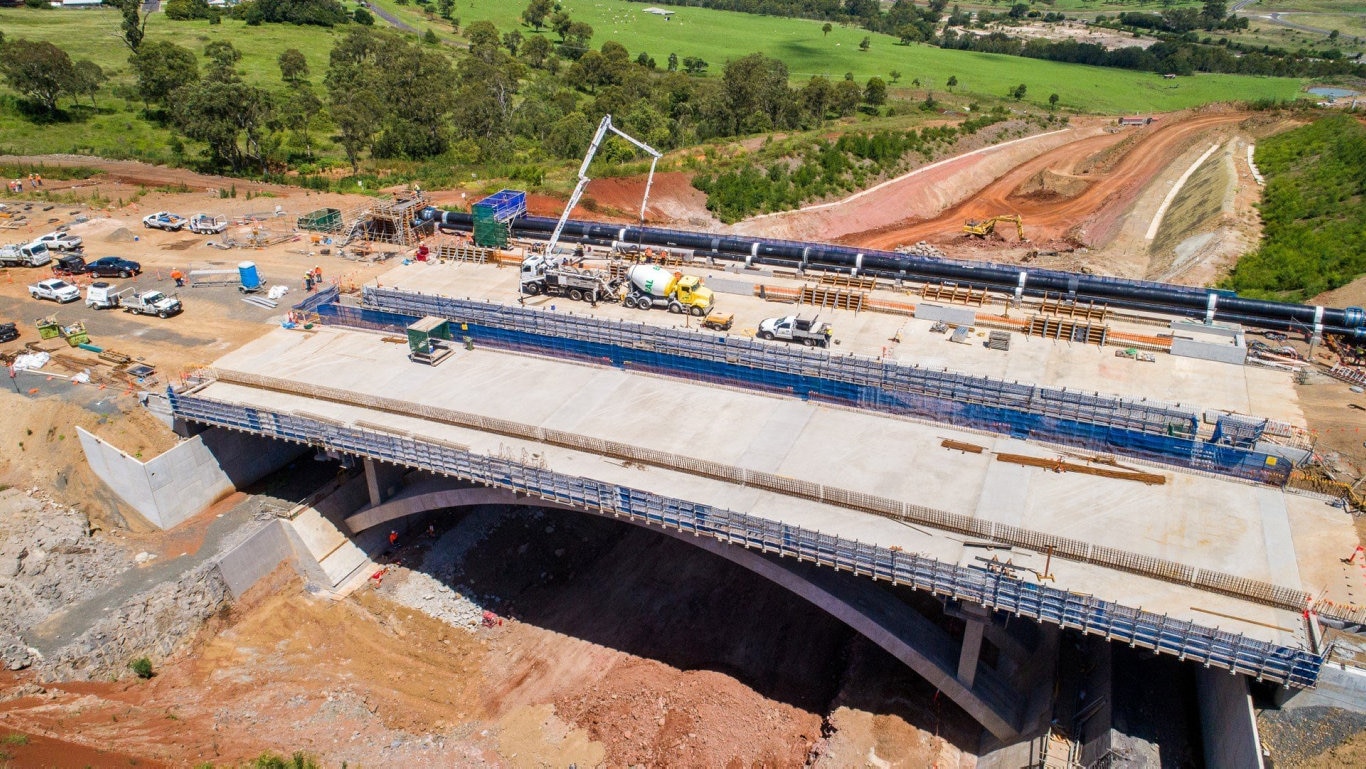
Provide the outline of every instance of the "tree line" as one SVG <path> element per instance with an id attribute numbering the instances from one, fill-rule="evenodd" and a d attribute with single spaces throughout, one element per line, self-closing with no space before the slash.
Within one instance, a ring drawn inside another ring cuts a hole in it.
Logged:
<path id="1" fill-rule="evenodd" d="M 118 91 L 141 104 L 144 117 L 176 131 L 173 152 L 186 153 L 186 140 L 201 143 L 203 166 L 238 172 L 275 173 L 292 166 L 320 167 L 317 144 L 336 145 L 355 174 L 365 158 L 424 161 L 442 156 L 453 164 L 517 162 L 530 165 L 581 156 L 600 116 L 609 112 L 625 131 L 662 150 L 743 134 L 819 127 L 828 120 L 884 104 L 888 85 L 878 77 L 863 83 L 814 77 L 794 89 L 784 62 L 756 53 L 723 63 L 718 77 L 702 77 L 712 66 L 701 58 L 669 55 L 662 62 L 612 41 L 592 46 L 593 28 L 542 0 L 531 0 L 523 17 L 526 27 L 502 31 L 486 20 L 463 27 L 466 51 L 363 24 L 346 23 L 334 40 L 325 73 L 311 73 L 305 55 L 291 48 L 279 56 L 279 81 L 249 83 L 240 69 L 241 52 L 227 41 L 214 41 L 197 50 L 166 40 L 145 41 L 146 17 L 138 0 L 120 0 L 118 23 L 134 82 Z M 104 73 L 71 59 L 56 44 L 15 40 L 1 43 L 0 68 L 10 85 L 32 102 L 35 110 L 57 116 L 60 97 L 94 98 Z M 628 144 L 612 139 L 601 151 L 605 160 L 624 160 L 635 156 Z M 251 0 L 250 5 L 264 9 L 284 7 L 291 0 Z M 325 0 L 300 0 L 293 8 L 320 8 Z"/>

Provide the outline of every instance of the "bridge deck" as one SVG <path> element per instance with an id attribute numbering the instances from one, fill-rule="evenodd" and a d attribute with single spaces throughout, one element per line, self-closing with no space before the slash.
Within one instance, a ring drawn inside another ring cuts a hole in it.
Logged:
<path id="1" fill-rule="evenodd" d="M 713 270 L 697 269 L 718 292 L 717 308 L 735 315 L 733 334 L 752 334 L 761 319 L 796 312 L 817 314 L 834 326 L 837 352 L 874 356 L 884 354 L 898 362 L 965 373 L 1136 398 L 1147 398 L 1256 415 L 1303 426 L 1305 422 L 1290 374 L 1284 371 L 1159 354 L 1152 363 L 1116 357 L 1116 349 L 1013 335 L 1008 353 L 985 348 L 985 337 L 970 337 L 970 344 L 951 344 L 947 335 L 930 333 L 931 322 L 898 315 L 775 304 L 751 295 L 755 282 L 792 288 L 802 285 L 802 280 Z M 518 273 L 515 269 L 473 264 L 412 264 L 397 267 L 378 278 L 381 286 L 461 298 L 467 297 L 508 304 L 518 302 Z M 526 307 L 556 307 L 557 311 L 674 326 L 694 322 L 662 311 L 646 312 L 605 303 L 595 308 L 563 298 L 527 297 Z M 1115 329 L 1150 336 L 1171 332 L 1161 325 L 1143 325 L 1116 319 L 1109 321 Z M 920 304 L 921 298 L 879 289 L 874 297 Z M 1001 304 L 973 308 L 979 315 L 1000 314 Z M 1010 310 L 1010 319 L 1027 317 L 1020 310 Z M 889 341 L 899 333 L 900 343 Z"/>
<path id="2" fill-rule="evenodd" d="M 406 361 L 406 347 L 367 333 L 325 328 L 314 333 L 278 331 L 218 361 L 219 368 L 466 411 L 878 495 L 1168 559 L 1317 593 L 1332 575 L 1329 540 L 1350 541 L 1350 521 L 1326 513 L 1323 503 L 1248 484 L 1169 472 L 1164 487 L 997 463 L 989 454 L 966 454 L 941 448 L 944 437 L 993 450 L 1053 458 L 1054 452 L 1023 442 L 800 401 L 602 368 L 484 350 L 458 350 L 443 366 L 431 368 Z M 905 524 L 836 506 L 657 467 L 643 467 L 582 452 L 301 395 L 218 382 L 203 390 L 204 397 L 373 425 L 469 446 L 474 452 L 525 460 L 539 454 L 551 469 L 666 494 L 967 565 L 980 565 L 975 557 L 996 555 L 1021 567 L 1043 570 L 1044 556 L 1017 548 L 1012 552 L 965 546 L 963 536 Z M 1305 642 L 1298 613 L 1110 569 L 1053 558 L 1051 569 L 1060 587 L 1291 646 Z"/>

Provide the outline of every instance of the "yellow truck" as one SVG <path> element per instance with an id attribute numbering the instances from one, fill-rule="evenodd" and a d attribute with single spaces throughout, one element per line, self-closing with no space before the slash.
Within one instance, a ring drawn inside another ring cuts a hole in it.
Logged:
<path id="1" fill-rule="evenodd" d="M 714 293 L 703 285 L 700 277 L 684 275 L 680 272 L 674 272 L 657 265 L 636 265 L 627 270 L 627 282 L 624 287 L 625 293 L 622 301 L 624 305 L 645 310 L 653 308 L 665 308 L 674 313 L 686 312 L 697 317 L 706 316 L 714 307 Z"/>

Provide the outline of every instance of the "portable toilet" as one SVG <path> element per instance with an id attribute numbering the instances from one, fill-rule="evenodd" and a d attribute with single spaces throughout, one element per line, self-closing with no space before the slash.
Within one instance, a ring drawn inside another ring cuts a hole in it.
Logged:
<path id="1" fill-rule="evenodd" d="M 258 291 L 261 287 L 261 280 L 256 266 L 254 262 L 246 261 L 239 263 L 238 267 L 240 280 L 239 292 L 248 293 L 252 293 Z"/>

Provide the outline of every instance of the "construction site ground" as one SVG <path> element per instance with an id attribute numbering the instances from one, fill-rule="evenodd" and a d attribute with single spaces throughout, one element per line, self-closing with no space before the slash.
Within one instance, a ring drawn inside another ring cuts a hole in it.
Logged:
<path id="1" fill-rule="evenodd" d="M 555 520 L 587 538 L 582 548 L 509 513 L 510 524 L 476 550 L 475 571 L 451 577 L 505 609 L 502 627 L 457 630 L 412 608 L 426 593 L 398 589 L 423 570 L 398 569 L 381 588 L 338 603 L 308 596 L 287 573 L 207 626 L 148 681 L 40 683 L 26 670 L 0 678 L 0 737 L 22 733 L 28 741 L 0 739 L 0 751 L 22 766 L 72 760 L 91 765 L 234 763 L 265 751 L 312 751 L 330 763 L 393 764 L 438 755 L 505 765 L 673 763 L 799 765 L 814 757 L 826 765 L 972 766 L 976 732 L 964 717 L 883 653 L 796 600 L 771 594 L 754 614 L 727 596 L 764 594 L 764 583 L 726 570 L 698 551 L 632 530 L 603 533 L 585 516 Z M 276 219 L 283 232 L 294 217 L 323 206 L 351 210 L 368 200 L 97 158 L 2 158 L 0 162 L 65 163 L 101 170 L 92 180 L 46 183 L 62 204 L 34 201 L 33 224 L 0 232 L 3 243 L 37 236 L 83 212 L 93 220 L 72 230 L 87 238 L 87 259 L 113 254 L 143 262 L 142 286 L 170 290 L 169 270 L 230 269 L 245 258 L 256 262 L 267 280 L 293 289 L 275 312 L 245 304 L 231 285 L 180 290 L 187 311 L 167 321 L 32 301 L 23 288 L 47 270 L 0 270 L 0 321 L 18 321 L 23 336 L 0 352 L 37 339 L 31 321 L 45 315 L 87 320 L 94 343 L 156 366 L 158 381 L 128 385 L 89 352 L 67 348 L 48 371 L 69 375 L 89 367 L 106 386 L 74 385 L 59 377 L 20 375 L 21 393 L 0 386 L 0 482 L 60 498 L 127 553 L 176 554 L 195 550 L 209 520 L 166 534 L 155 532 L 89 474 L 73 435 L 77 423 L 135 455 L 150 457 L 172 445 L 173 437 L 135 403 L 137 384 L 157 386 L 268 333 L 300 292 L 302 272 L 317 264 L 328 280 L 359 286 L 393 266 L 324 256 L 304 237 L 257 250 L 212 250 L 199 235 L 142 230 L 139 218 L 160 209 Z M 1218 108 L 1193 115 L 1164 115 L 1148 127 L 1118 130 L 1111 118 L 1075 119 L 1066 132 L 1033 138 L 928 169 L 841 205 L 738 224 L 735 231 L 886 246 L 929 241 L 954 256 L 1201 283 L 1218 278 L 1259 233 L 1244 145 L 1285 126 L 1276 118 Z M 1261 371 L 1204 376 L 1191 362 L 1159 355 L 1156 364 L 1113 358 L 1113 351 L 1015 337 L 1010 356 L 913 330 L 890 342 L 905 321 L 889 315 L 832 313 L 847 349 L 992 375 L 1221 407 L 1282 418 L 1314 429 L 1350 474 L 1365 466 L 1357 395 L 1332 379 L 1299 386 Z M 648 220 L 654 225 L 721 230 L 683 173 L 656 180 Z M 634 212 L 645 180 L 611 179 L 589 184 L 589 204 L 610 216 Z M 1026 237 L 967 241 L 959 234 L 964 219 L 1015 211 L 1024 215 Z M 1221 143 L 1171 204 L 1152 242 L 1146 236 L 1152 217 L 1178 178 L 1215 142 Z M 791 670 L 776 670 L 774 635 L 809 637 L 822 655 L 797 656 Z M 752 304 L 722 292 L 723 309 L 739 308 L 737 329 L 792 307 Z M 1331 562 L 1298 565 L 1327 572 L 1356 545 L 1332 535 L 1316 545 Z M 696 628 L 725 629 L 726 640 L 705 659 L 684 654 L 699 637 Z M 508 272 L 489 269 L 488 288 L 512 302 Z M 1348 286 L 1323 302 L 1358 305 L 1366 291 Z M 125 205 L 91 211 L 74 201 L 94 194 Z M 561 201 L 532 195 L 534 213 L 558 216 Z M 469 202 L 481 190 L 435 192 L 439 203 Z M 1158 370 L 1145 390 L 1126 384 L 1134 368 Z M 405 565 L 419 563 L 425 542 L 403 540 Z M 561 563 L 575 563 L 570 575 L 538 584 Z M 96 586 L 74 585 L 76 597 L 95 598 Z M 604 304 L 597 312 L 639 318 Z M 453 520 L 434 519 L 442 539 Z M 736 621 L 764 615 L 764 628 Z M 457 283 L 476 271 L 454 267 Z M 603 218 L 584 205 L 575 216 Z M 623 588 L 599 597 L 604 584 Z M 235 185 L 238 198 L 218 196 Z"/>

